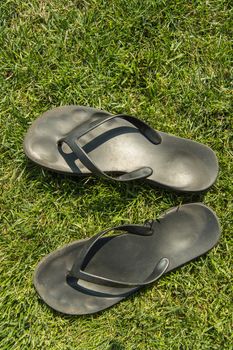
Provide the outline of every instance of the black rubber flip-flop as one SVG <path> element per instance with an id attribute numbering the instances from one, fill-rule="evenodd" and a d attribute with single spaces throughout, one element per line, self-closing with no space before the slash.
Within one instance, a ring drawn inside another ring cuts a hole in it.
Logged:
<path id="1" fill-rule="evenodd" d="M 133 293 L 140 288 L 153 282 L 166 273 L 204 254 L 215 246 L 220 236 L 220 228 L 216 214 L 202 203 L 193 203 L 170 209 L 158 220 L 148 222 L 143 225 L 125 225 L 106 230 L 89 239 L 74 242 L 50 254 L 41 261 L 37 267 L 34 276 L 34 285 L 42 300 L 55 310 L 65 314 L 80 315 L 95 313 L 110 307 Z M 128 232 L 121 234 L 101 238 L 111 230 Z"/>
<path id="2" fill-rule="evenodd" d="M 179 191 L 192 192 L 199 192 L 207 189 L 215 182 L 218 172 L 218 163 L 214 152 L 208 147 L 196 142 L 157 131 L 135 117 L 126 115 L 112 115 L 107 112 L 88 107 L 78 106 L 64 106 L 46 112 L 32 124 L 27 133 L 24 142 L 24 149 L 27 156 L 36 163 L 48 169 L 65 174 L 84 175 L 95 174 L 119 181 L 130 181 L 138 179 L 143 179 L 153 184 Z"/>

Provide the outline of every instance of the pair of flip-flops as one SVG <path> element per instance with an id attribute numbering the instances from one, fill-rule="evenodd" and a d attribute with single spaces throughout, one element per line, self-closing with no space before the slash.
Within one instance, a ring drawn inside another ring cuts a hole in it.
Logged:
<path id="1" fill-rule="evenodd" d="M 219 222 L 214 212 L 202 203 L 191 203 L 168 210 L 159 220 L 148 221 L 143 225 L 124 225 L 105 230 L 89 239 L 74 242 L 50 254 L 39 263 L 34 276 L 34 285 L 40 296 L 49 306 L 62 313 L 77 315 L 94 313 L 110 307 L 142 287 L 151 283 L 170 271 L 204 254 L 216 244 L 220 235 Z M 116 116 L 94 108 L 78 106 L 58 107 L 45 113 L 30 126 L 24 141 L 24 151 L 30 159 L 45 168 L 66 174 L 81 176 L 94 174 L 118 181 L 143 180 L 152 184 L 183 192 L 199 192 L 208 189 L 216 179 L 218 171 L 218 163 L 214 152 L 206 146 L 196 142 L 156 131 L 138 118 L 122 114 Z M 118 234 L 104 237 L 111 230 Z"/>

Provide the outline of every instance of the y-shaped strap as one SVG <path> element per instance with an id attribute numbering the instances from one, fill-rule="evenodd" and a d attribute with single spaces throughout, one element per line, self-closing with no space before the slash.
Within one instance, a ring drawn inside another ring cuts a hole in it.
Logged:
<path id="1" fill-rule="evenodd" d="M 131 281 L 127 282 L 115 280 L 92 274 L 88 273 L 83 270 L 87 262 L 87 256 L 97 241 L 104 235 L 110 231 L 116 230 L 119 231 L 125 231 L 131 234 L 146 236 L 153 234 L 151 227 L 138 225 L 124 225 L 111 228 L 106 230 L 99 233 L 88 240 L 85 244 L 79 256 L 76 260 L 68 274 L 67 277 L 72 277 L 76 279 L 76 280 L 81 279 L 89 282 L 106 286 L 117 287 L 134 287 L 147 285 L 153 282 L 159 278 L 166 270 L 169 264 L 169 260 L 164 257 L 157 262 L 154 269 L 150 275 L 142 282 L 136 281 Z"/>
<path id="2" fill-rule="evenodd" d="M 148 140 L 154 144 L 158 144 L 161 143 L 161 136 L 153 129 L 148 125 L 135 117 L 127 115 L 122 114 L 116 115 L 108 115 L 110 114 L 103 115 L 103 112 L 97 112 L 93 116 L 98 116 L 98 118 L 94 120 L 90 120 L 83 124 L 76 127 L 64 137 L 58 141 L 58 145 L 62 151 L 61 147 L 63 142 L 67 144 L 83 165 L 93 173 L 102 176 L 107 177 L 108 179 L 120 181 L 129 181 L 146 178 L 152 174 L 153 170 L 149 167 L 143 167 L 117 177 L 113 177 L 107 174 L 100 169 L 88 155 L 85 151 L 77 142 L 79 138 L 102 124 L 111 120 L 115 118 L 120 118 L 126 120 L 138 128 L 142 135 L 144 135 Z"/>

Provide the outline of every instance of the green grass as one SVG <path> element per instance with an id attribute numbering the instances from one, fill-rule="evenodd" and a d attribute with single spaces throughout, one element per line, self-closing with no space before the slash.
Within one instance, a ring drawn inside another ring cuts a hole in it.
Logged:
<path id="1" fill-rule="evenodd" d="M 125 350 L 163 349 L 196 350 L 232 349 L 232 284 L 231 279 L 232 257 L 232 235 L 230 228 L 232 217 L 232 167 L 230 161 L 230 133 L 232 126 L 231 45 L 232 13 L 230 1 L 218 0 L 203 1 L 95 0 L 1 0 L 0 5 L 0 79 L 1 157 L 0 314 L 0 350 L 51 349 L 55 350 L 90 349 Z M 220 219 L 222 230 L 221 242 L 206 256 L 185 266 L 112 308 L 98 315 L 82 317 L 65 317 L 54 312 L 39 300 L 32 284 L 32 274 L 38 262 L 44 255 L 73 240 L 89 237 L 104 228 L 126 222 L 139 223 L 158 216 L 169 207 L 192 201 L 202 201 L 214 209 Z M 138 116 L 157 129 L 201 142 L 211 147 L 219 157 L 220 171 L 216 184 L 204 195 L 178 195 L 137 183 L 123 184 L 112 183 L 95 178 L 76 180 L 43 171 L 26 160 L 22 147 L 24 135 L 31 122 L 47 109 L 66 104 L 88 105 L 117 113 L 127 113 Z"/>

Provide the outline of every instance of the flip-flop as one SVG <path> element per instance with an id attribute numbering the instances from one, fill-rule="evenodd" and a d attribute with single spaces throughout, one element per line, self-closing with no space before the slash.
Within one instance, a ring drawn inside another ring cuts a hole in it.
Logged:
<path id="1" fill-rule="evenodd" d="M 126 115 L 112 115 L 107 112 L 88 107 L 78 106 L 66 106 L 56 108 L 45 113 L 32 124 L 27 133 L 24 142 L 24 149 L 27 156 L 34 162 L 46 168 L 63 174 L 86 175 L 94 174 L 118 181 L 130 181 L 138 179 L 146 180 L 152 184 L 179 191 L 192 192 L 199 192 L 207 189 L 215 182 L 218 172 L 218 163 L 214 152 L 208 147 L 197 142 L 164 133 L 153 129 L 145 123 L 135 117 Z"/>
<path id="2" fill-rule="evenodd" d="M 201 203 L 193 203 L 170 209 L 158 220 L 148 222 L 143 225 L 124 225 L 103 231 L 89 239 L 76 241 L 48 255 L 38 264 L 34 276 L 34 284 L 37 291 L 44 302 L 57 311 L 65 314 L 80 315 L 96 313 L 112 306 L 133 293 L 140 288 L 153 282 L 166 273 L 204 254 L 215 246 L 220 236 L 220 229 L 217 217 L 213 211 Z M 128 232 L 121 234 L 101 238 L 111 230 Z"/>

